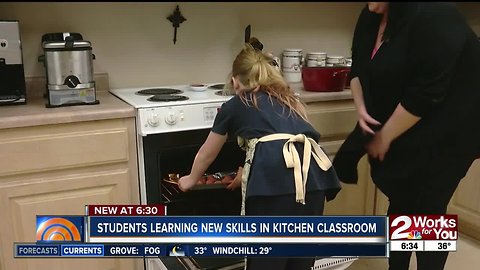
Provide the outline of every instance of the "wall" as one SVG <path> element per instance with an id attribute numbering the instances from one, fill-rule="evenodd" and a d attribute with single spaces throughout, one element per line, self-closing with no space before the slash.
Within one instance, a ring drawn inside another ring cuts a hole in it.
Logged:
<path id="1" fill-rule="evenodd" d="M 40 42 L 42 34 L 49 32 L 78 32 L 91 42 L 95 56 L 94 67 L 96 73 L 108 72 L 111 88 L 225 81 L 234 57 L 242 47 L 245 27 L 252 24 L 252 35 L 257 37 L 265 44 L 265 49 L 279 55 L 284 48 L 301 48 L 305 51 L 325 51 L 330 54 L 349 55 L 352 36 L 356 20 L 364 3 L 252 3 L 179 3 L 181 13 L 188 19 L 178 27 L 177 44 L 173 44 L 173 26 L 166 18 L 174 11 L 177 3 L 135 3 L 131 2 L 115 3 L 70 3 L 66 2 L 22 3 L 0 3 L 0 19 L 15 19 L 20 21 L 26 76 L 44 76 L 44 67 L 37 62 L 37 57 L 43 53 Z"/>
<path id="2" fill-rule="evenodd" d="M 480 3 L 458 3 L 459 10 L 464 14 L 468 22 L 474 31 L 476 32 L 477 36 L 480 36 Z"/>
<path id="3" fill-rule="evenodd" d="M 179 3 L 181 12 L 188 19 L 178 27 L 177 44 L 173 44 L 173 27 L 166 17 L 174 11 L 176 3 L 94 2 L 84 2 L 70 3 L 66 2 L 20 3 L 0 3 L 0 19 L 15 19 L 20 21 L 26 76 L 44 76 L 44 67 L 37 62 L 37 57 L 43 53 L 40 42 L 43 33 L 52 32 L 80 32 L 86 40 L 91 41 L 96 58 L 94 65 L 95 73 L 108 73 L 111 87 L 116 88 L 123 87 L 160 85 L 224 81 L 228 75 L 234 56 L 242 48 L 245 26 L 252 24 L 252 36 L 258 37 L 265 44 L 265 49 L 279 55 L 284 48 L 301 48 L 305 51 L 325 51 L 330 54 L 349 55 L 354 26 L 364 2 L 357 3 L 321 2 L 259 3 L 255 2 L 245 3 Z M 458 3 L 459 8 L 465 15 L 474 30 L 480 35 L 480 3 Z"/>

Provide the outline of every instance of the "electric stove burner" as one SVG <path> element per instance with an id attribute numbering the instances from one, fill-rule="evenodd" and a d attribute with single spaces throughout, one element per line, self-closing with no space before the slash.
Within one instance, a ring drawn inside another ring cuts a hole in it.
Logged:
<path id="1" fill-rule="evenodd" d="M 210 89 L 214 89 L 221 90 L 225 88 L 225 84 L 217 84 L 209 86 Z"/>
<path id="2" fill-rule="evenodd" d="M 216 91 L 215 94 L 221 96 L 234 96 L 235 94 L 228 91 L 222 90 L 218 91 Z"/>
<path id="3" fill-rule="evenodd" d="M 187 100 L 190 98 L 180 95 L 172 95 L 162 94 L 160 95 L 155 95 L 147 99 L 148 101 L 159 102 L 180 101 Z"/>
<path id="4" fill-rule="evenodd" d="M 148 89 L 144 89 L 136 92 L 136 94 L 141 95 L 163 95 L 176 94 L 180 94 L 184 92 L 182 91 L 177 89 L 165 88 L 152 88 Z"/>

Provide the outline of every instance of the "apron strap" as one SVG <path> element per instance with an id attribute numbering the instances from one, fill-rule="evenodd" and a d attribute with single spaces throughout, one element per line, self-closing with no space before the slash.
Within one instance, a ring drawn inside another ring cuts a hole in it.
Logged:
<path id="1" fill-rule="evenodd" d="M 258 139 L 254 138 L 247 140 L 237 136 L 238 144 L 239 146 L 246 151 L 246 159 L 242 173 L 242 205 L 241 214 L 244 215 L 245 213 L 246 188 L 250 170 L 254 155 L 256 144 L 259 142 L 267 142 L 277 140 L 287 140 L 283 147 L 283 154 L 285 162 L 287 168 L 294 168 L 294 175 L 296 194 L 296 201 L 305 205 L 306 186 L 311 159 L 312 156 L 320 168 L 325 171 L 331 168 L 332 164 L 328 157 L 315 140 L 309 138 L 303 134 L 294 135 L 285 133 L 278 133 L 265 136 Z M 298 152 L 295 146 L 295 142 L 299 142 L 304 144 L 303 159 L 303 165 Z"/>
<path id="2" fill-rule="evenodd" d="M 261 142 L 265 142 L 277 140 L 287 140 L 283 147 L 283 154 L 285 162 L 287 168 L 294 168 L 294 174 L 296 193 L 296 201 L 305 205 L 305 200 L 306 186 L 311 158 L 311 155 L 322 170 L 327 171 L 332 165 L 331 161 L 325 153 L 315 141 L 303 134 L 299 134 L 295 135 L 283 133 L 276 134 L 273 134 L 262 137 L 257 141 Z M 303 165 L 300 159 L 299 154 L 295 146 L 295 142 L 304 143 L 303 160 Z"/>

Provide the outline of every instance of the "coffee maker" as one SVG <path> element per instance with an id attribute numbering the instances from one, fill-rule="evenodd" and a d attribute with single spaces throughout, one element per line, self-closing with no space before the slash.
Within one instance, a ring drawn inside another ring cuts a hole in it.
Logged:
<path id="1" fill-rule="evenodd" d="M 96 95 L 95 83 L 93 75 L 93 60 L 95 57 L 92 53 L 91 43 L 83 39 L 82 34 L 66 32 L 64 33 L 47 33 L 42 36 L 42 46 L 45 54 L 39 57 L 39 62 L 43 62 L 46 72 L 46 76 L 48 104 L 45 105 L 49 108 L 63 106 L 84 105 L 90 105 L 99 104 Z"/>
<path id="2" fill-rule="evenodd" d="M 21 42 L 20 36 L 19 21 L 0 21 L 0 105 L 9 105 L 26 104 L 26 87 L 23 62 Z"/>

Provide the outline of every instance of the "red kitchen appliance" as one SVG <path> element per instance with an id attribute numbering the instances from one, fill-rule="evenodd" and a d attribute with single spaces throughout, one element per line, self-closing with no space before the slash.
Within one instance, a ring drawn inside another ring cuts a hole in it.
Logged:
<path id="1" fill-rule="evenodd" d="M 344 66 L 335 66 L 331 67 L 302 67 L 302 79 L 305 91 L 324 92 L 332 92 L 343 91 L 346 85 L 347 77 L 350 71 L 350 67 Z"/>

